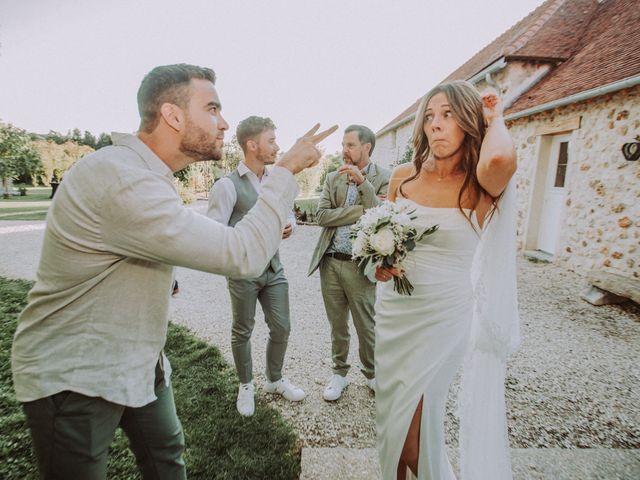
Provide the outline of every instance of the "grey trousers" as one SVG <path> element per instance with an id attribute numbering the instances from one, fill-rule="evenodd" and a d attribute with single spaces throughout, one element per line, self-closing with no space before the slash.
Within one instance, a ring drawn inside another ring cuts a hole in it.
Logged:
<path id="1" fill-rule="evenodd" d="M 290 330 L 290 321 L 288 283 L 282 268 L 275 272 L 269 266 L 260 277 L 249 279 L 228 279 L 228 286 L 230 294 L 233 318 L 231 340 L 232 352 L 240 383 L 249 383 L 253 378 L 251 348 L 251 336 L 255 323 L 256 303 L 260 302 L 269 331 L 269 337 L 266 350 L 266 376 L 269 381 L 274 382 L 282 379 L 282 371 Z"/>
<path id="2" fill-rule="evenodd" d="M 186 480 L 185 466 L 182 456 L 185 447 L 183 431 L 176 412 L 172 388 L 166 385 L 157 373 L 155 391 L 157 399 L 146 406 L 135 408 L 115 404 L 98 397 L 90 397 L 71 391 L 64 391 L 47 397 L 23 404 L 42 480 L 106 480 L 107 453 L 118 425 L 124 430 L 130 441 L 130 445 L 144 480 Z"/>
<path id="3" fill-rule="evenodd" d="M 326 313 L 331 327 L 333 372 L 345 377 L 350 367 L 348 360 L 350 337 L 348 320 L 350 311 L 358 337 L 359 345 L 359 356 L 362 366 L 362 372 L 366 378 L 370 379 L 375 377 L 374 364 L 375 332 L 374 308 L 376 295 L 375 284 L 360 272 L 355 262 L 340 260 L 325 256 L 320 263 L 320 271 L 321 287 Z"/>

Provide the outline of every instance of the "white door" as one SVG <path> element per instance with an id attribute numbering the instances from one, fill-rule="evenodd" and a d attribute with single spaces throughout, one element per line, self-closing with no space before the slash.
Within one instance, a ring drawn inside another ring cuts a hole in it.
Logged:
<path id="1" fill-rule="evenodd" d="M 553 137 L 551 145 L 546 178 L 542 213 L 538 235 L 538 249 L 551 254 L 555 254 L 564 211 L 566 175 L 569 156 L 569 135 L 562 135 Z"/>

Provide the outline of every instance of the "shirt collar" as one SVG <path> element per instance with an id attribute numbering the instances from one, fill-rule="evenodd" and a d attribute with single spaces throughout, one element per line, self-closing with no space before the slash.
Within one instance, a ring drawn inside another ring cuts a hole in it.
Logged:
<path id="1" fill-rule="evenodd" d="M 143 142 L 136 136 L 131 134 L 112 132 L 111 135 L 112 143 L 117 146 L 124 146 L 129 148 L 142 158 L 150 170 L 161 175 L 171 178 L 173 177 L 173 173 L 169 167 Z"/>
<path id="2" fill-rule="evenodd" d="M 240 176 L 243 176 L 250 172 L 252 172 L 251 171 L 245 163 L 244 161 L 240 161 L 237 168 L 238 172 Z"/>
<path id="3" fill-rule="evenodd" d="M 240 161 L 237 168 L 238 172 L 240 176 L 243 176 L 249 173 L 253 174 L 257 179 L 257 175 L 251 170 L 249 168 L 245 163 L 244 161 Z M 265 166 L 262 178 L 263 179 L 269 175 L 268 170 Z"/>

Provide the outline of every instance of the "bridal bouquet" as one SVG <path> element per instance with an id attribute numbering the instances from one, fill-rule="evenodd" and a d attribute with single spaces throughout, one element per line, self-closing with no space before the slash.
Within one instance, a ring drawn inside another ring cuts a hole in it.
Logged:
<path id="1" fill-rule="evenodd" d="M 411 209 L 411 205 L 394 203 L 386 201 L 379 205 L 366 211 L 356 224 L 351 227 L 351 233 L 353 249 L 352 257 L 363 271 L 365 275 L 369 275 L 378 267 L 397 268 L 402 270 L 402 263 L 409 252 L 415 248 L 416 244 L 423 236 L 433 234 L 438 228 L 438 224 L 419 232 L 411 222 L 417 217 L 411 215 L 416 211 Z M 414 288 L 404 274 L 400 276 L 394 276 L 394 290 L 402 295 L 411 295 Z"/>

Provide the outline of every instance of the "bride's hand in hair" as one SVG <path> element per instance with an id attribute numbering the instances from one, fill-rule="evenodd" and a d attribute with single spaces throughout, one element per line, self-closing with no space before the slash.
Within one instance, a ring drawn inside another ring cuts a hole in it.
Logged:
<path id="1" fill-rule="evenodd" d="M 497 118 L 503 118 L 504 106 L 501 97 L 495 89 L 491 88 L 482 93 L 483 111 L 486 123 L 489 125 Z"/>

